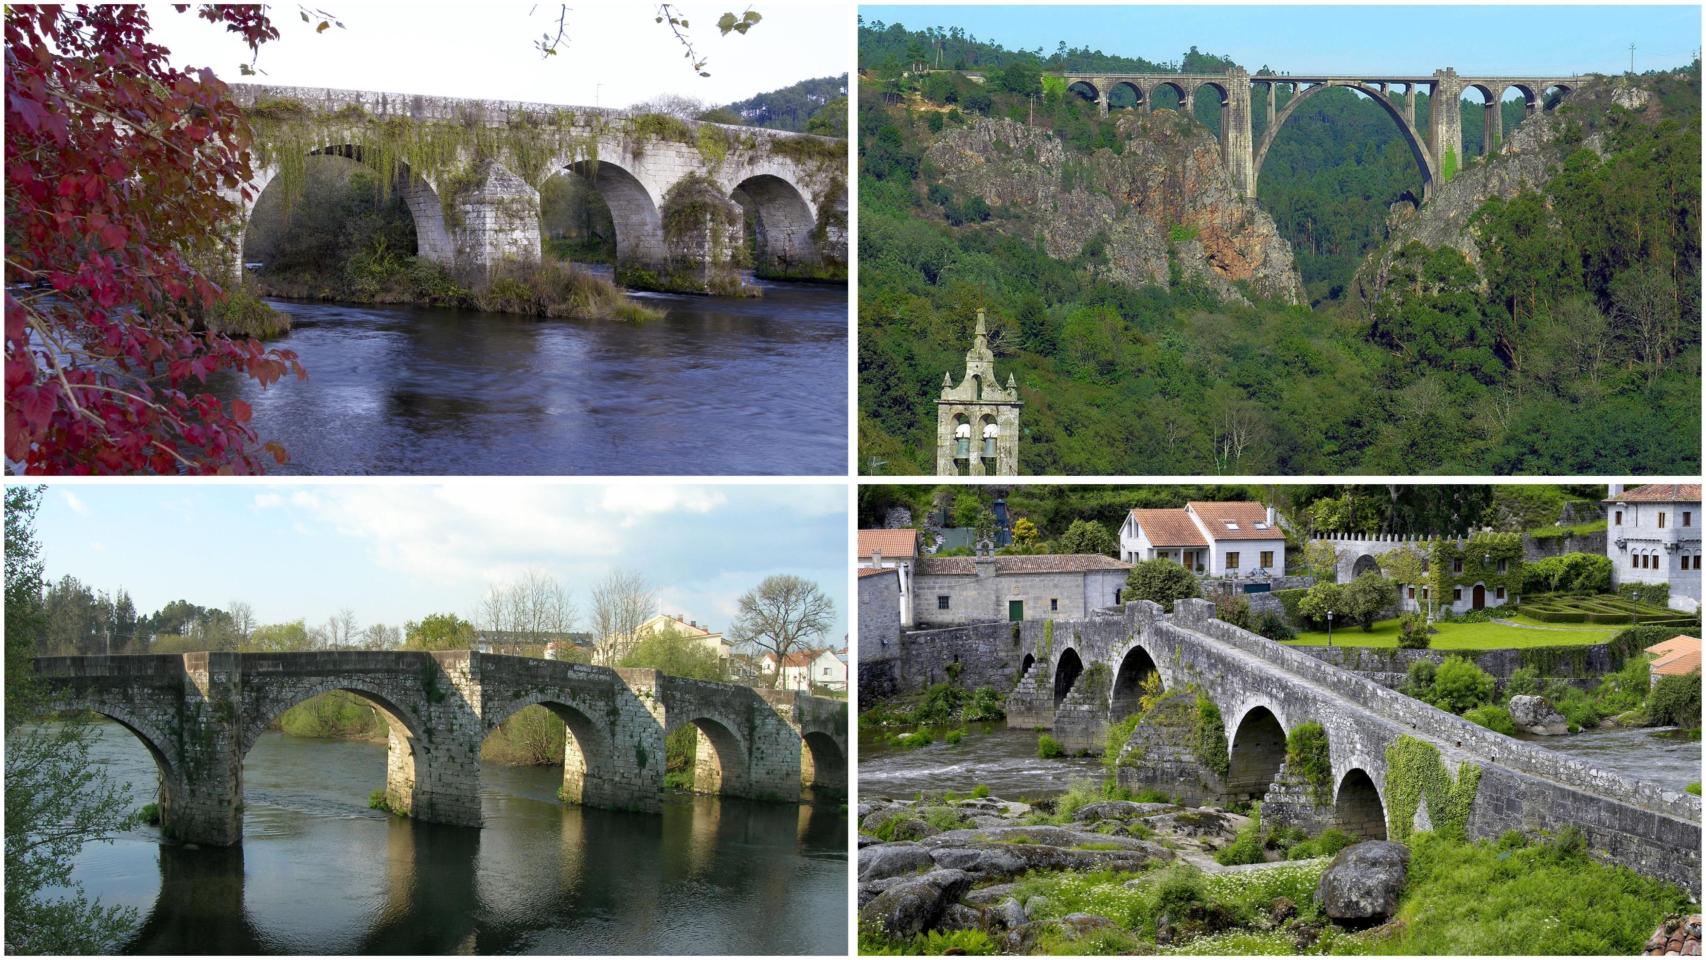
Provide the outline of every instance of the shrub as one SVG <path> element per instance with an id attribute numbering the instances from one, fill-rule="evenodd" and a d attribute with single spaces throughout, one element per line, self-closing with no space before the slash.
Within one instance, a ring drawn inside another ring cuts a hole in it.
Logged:
<path id="1" fill-rule="evenodd" d="M 1117 765 L 1118 757 L 1135 728 L 1142 718 L 1143 713 L 1136 713 L 1108 726 L 1103 754 L 1103 765 L 1112 770 Z"/>
<path id="2" fill-rule="evenodd" d="M 990 797 L 990 788 L 984 784 L 977 784 L 973 789 L 970 796 L 975 799 L 984 799 Z"/>
<path id="3" fill-rule="evenodd" d="M 1697 670 L 1686 675 L 1662 677 L 1653 687 L 1647 703 L 1647 711 L 1650 720 L 1657 724 L 1672 725 L 1686 729 L 1699 729 L 1702 723 L 1701 672 Z"/>
<path id="4" fill-rule="evenodd" d="M 1156 915 L 1164 913 L 1173 918 L 1179 918 L 1188 914 L 1193 907 L 1200 907 L 1206 903 L 1206 887 L 1201 872 L 1191 866 L 1169 868 L 1162 876 L 1157 886 Z"/>
<path id="5" fill-rule="evenodd" d="M 1408 613 L 1400 618 L 1399 629 L 1398 646 L 1407 649 L 1426 649 L 1431 643 L 1431 627 L 1422 613 Z"/>
<path id="6" fill-rule="evenodd" d="M 1618 595 L 1627 600 L 1668 608 L 1669 598 L 1669 583 L 1654 584 L 1632 583 L 1624 583 L 1618 587 Z"/>
<path id="7" fill-rule="evenodd" d="M 1122 598 L 1126 601 L 1149 600 L 1159 604 L 1170 613 L 1176 600 L 1199 597 L 1200 590 L 1196 576 L 1176 562 L 1163 557 L 1135 564 L 1129 572 Z"/>
<path id="8" fill-rule="evenodd" d="M 1431 702 L 1437 666 L 1432 660 L 1421 659 L 1412 662 L 1407 670 L 1405 682 L 1400 686 L 1400 692 L 1417 699 Z"/>
<path id="9" fill-rule="evenodd" d="M 1239 831 L 1232 843 L 1214 853 L 1214 860 L 1221 865 L 1237 865 L 1261 863 L 1266 859 L 1263 850 L 1260 817 L 1253 819 Z"/>
<path id="10" fill-rule="evenodd" d="M 1698 796 L 1702 795 L 1702 785 L 1700 781 L 1689 783 L 1686 788 L 1687 792 Z"/>
<path id="11" fill-rule="evenodd" d="M 1495 680 L 1472 661 L 1460 656 L 1449 656 L 1436 670 L 1432 685 L 1432 701 L 1435 706 L 1460 715 L 1471 708 L 1490 702 L 1495 690 Z"/>
<path id="12" fill-rule="evenodd" d="M 1288 859 L 1298 860 L 1319 857 L 1331 857 L 1357 841 L 1338 828 L 1328 828 L 1315 838 L 1291 845 L 1288 851 Z"/>
<path id="13" fill-rule="evenodd" d="M 1507 679 L 1504 692 L 1506 696 L 1532 695 L 1537 694 L 1540 688 L 1538 671 L 1535 667 L 1525 666 L 1514 669 Z"/>
<path id="14" fill-rule="evenodd" d="M 1048 734 L 1041 734 L 1038 739 L 1037 755 L 1041 758 L 1055 758 L 1064 756 L 1066 752 L 1062 743 Z"/>
<path id="15" fill-rule="evenodd" d="M 1257 615 L 1254 632 L 1271 640 L 1282 642 L 1296 639 L 1297 632 L 1280 613 L 1270 610 L 1264 611 Z"/>
<path id="16" fill-rule="evenodd" d="M 136 817 L 138 821 L 151 825 L 160 825 L 162 817 L 157 803 L 149 802 L 137 811 Z"/>
<path id="17" fill-rule="evenodd" d="M 965 730 L 956 728 L 948 732 L 945 737 L 945 742 L 950 745 L 958 745 L 963 739 Z"/>
<path id="18" fill-rule="evenodd" d="M 1348 608 L 1345 586 L 1332 583 L 1319 582 L 1309 588 L 1298 604 L 1298 612 L 1310 625 L 1319 626 L 1325 623 L 1327 613 L 1343 614 Z"/>
<path id="19" fill-rule="evenodd" d="M 1371 631 L 1375 623 L 1398 603 L 1398 588 L 1395 582 L 1371 570 L 1357 577 L 1344 588 L 1343 597 L 1348 607 L 1343 611 L 1351 621 L 1360 625 L 1364 631 Z"/>
<path id="20" fill-rule="evenodd" d="M 1511 715 L 1505 707 L 1493 705 L 1482 705 L 1466 711 L 1463 715 L 1464 719 L 1493 731 L 1513 737 L 1517 732 Z"/>
<path id="21" fill-rule="evenodd" d="M 934 741 L 929 731 L 921 730 L 911 733 L 902 735 L 896 738 L 896 744 L 905 749 L 917 749 L 928 745 Z"/>

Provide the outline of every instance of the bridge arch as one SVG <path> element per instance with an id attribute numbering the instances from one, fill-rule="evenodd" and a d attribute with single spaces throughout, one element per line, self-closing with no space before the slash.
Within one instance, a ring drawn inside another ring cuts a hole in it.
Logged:
<path id="1" fill-rule="evenodd" d="M 845 752 L 832 735 L 821 731 L 808 731 L 802 735 L 801 764 L 801 785 L 837 789 L 845 789 L 847 782 L 847 765 Z"/>
<path id="2" fill-rule="evenodd" d="M 731 190 L 731 198 L 739 204 L 748 217 L 754 229 L 756 266 L 773 271 L 786 271 L 790 268 L 815 264 L 819 258 L 813 235 L 817 224 L 809 203 L 800 188 L 785 177 L 772 173 L 759 173 L 746 177 Z"/>
<path id="3" fill-rule="evenodd" d="M 697 793 L 746 796 L 751 794 L 749 746 L 737 730 L 739 726 L 702 712 L 671 722 L 665 734 L 673 733 L 687 725 L 697 729 L 692 791 Z"/>
<path id="4" fill-rule="evenodd" d="M 1174 96 L 1177 104 L 1176 108 L 1179 112 L 1189 115 L 1192 108 L 1192 100 L 1190 94 L 1181 83 L 1170 80 L 1165 80 L 1155 84 L 1151 93 L 1159 93 L 1164 90 L 1170 90 Z M 1151 104 L 1152 110 L 1157 104 Z"/>
<path id="5" fill-rule="evenodd" d="M 1376 89 L 1354 82 L 1327 82 L 1314 84 L 1301 89 L 1294 85 L 1293 92 L 1277 116 L 1268 125 L 1255 152 L 1252 194 L 1256 192 L 1265 158 L 1279 132 L 1304 102 L 1326 89 L 1345 88 L 1357 91 L 1380 106 L 1396 123 L 1422 176 L 1424 197 L 1429 191 L 1436 176 L 1436 162 L 1426 147 L 1426 138 L 1391 100 Z"/>
<path id="6" fill-rule="evenodd" d="M 1229 736 L 1229 761 L 1226 789 L 1229 794 L 1256 799 L 1263 798 L 1285 758 L 1287 733 L 1275 712 L 1266 705 L 1258 704 L 1248 708 L 1238 719 Z"/>
<path id="7" fill-rule="evenodd" d="M 1067 91 L 1093 103 L 1100 101 L 1103 94 L 1096 84 L 1089 80 L 1080 78 L 1070 79 L 1067 85 Z"/>
<path id="8" fill-rule="evenodd" d="M 1134 80 L 1120 80 L 1112 83 L 1107 92 L 1108 105 L 1110 110 L 1119 109 L 1142 109 L 1147 106 L 1145 90 Z M 1131 103 L 1127 104 L 1123 102 L 1129 96 Z"/>
<path id="9" fill-rule="evenodd" d="M 1070 693 L 1074 685 L 1084 669 L 1084 664 L 1078 652 L 1068 645 L 1057 656 L 1053 672 L 1053 695 L 1054 705 L 1058 708 Z"/>
<path id="10" fill-rule="evenodd" d="M 1020 679 L 1029 674 L 1036 662 L 1036 658 L 1031 652 L 1026 652 L 1021 662 L 1019 674 Z"/>
<path id="11" fill-rule="evenodd" d="M 1110 722 L 1117 722 L 1140 711 L 1144 682 L 1152 674 L 1165 686 L 1157 661 L 1147 647 L 1140 643 L 1131 643 L 1119 659 L 1111 689 L 1109 718 Z"/>
<path id="12" fill-rule="evenodd" d="M 1544 84 L 1541 92 L 1542 100 L 1542 109 L 1546 111 L 1554 110 L 1573 90 L 1569 85 L 1561 83 Z"/>
<path id="13" fill-rule="evenodd" d="M 527 707 L 537 705 L 544 708 L 564 723 L 565 729 L 561 800 L 578 805 L 611 806 L 616 799 L 607 788 L 612 747 L 612 731 L 592 718 L 601 712 L 584 698 L 568 690 L 537 690 L 504 703 L 498 709 L 487 711 L 482 719 L 484 727 L 482 741 L 497 731 L 503 723 Z"/>
<path id="14" fill-rule="evenodd" d="M 1334 825 L 1357 840 L 1386 840 L 1386 823 L 1385 802 L 1373 777 L 1361 767 L 1353 767 L 1338 781 L 1334 804 Z"/>
<path id="15" fill-rule="evenodd" d="M 664 262 L 665 245 L 659 200 L 633 172 L 622 165 L 600 158 L 587 158 L 559 164 L 554 169 L 566 169 L 586 179 L 603 199 L 610 212 L 615 239 L 618 265 L 654 266 Z"/>

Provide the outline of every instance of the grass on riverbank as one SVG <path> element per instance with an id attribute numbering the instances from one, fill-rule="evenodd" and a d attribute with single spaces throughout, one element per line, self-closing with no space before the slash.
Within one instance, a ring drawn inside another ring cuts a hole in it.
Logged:
<path id="1" fill-rule="evenodd" d="M 1628 625 L 1543 624 L 1519 614 L 1503 617 L 1522 627 L 1490 622 L 1439 623 L 1434 626 L 1439 632 L 1431 636 L 1430 648 L 1437 650 L 1479 650 L 1603 644 L 1627 629 Z M 1397 648 L 1400 621 L 1396 618 L 1377 622 L 1371 631 L 1366 632 L 1356 627 L 1337 628 L 1332 633 L 1332 645 L 1339 646 Z M 1286 644 L 1320 646 L 1327 645 L 1326 631 L 1304 630 Z"/>

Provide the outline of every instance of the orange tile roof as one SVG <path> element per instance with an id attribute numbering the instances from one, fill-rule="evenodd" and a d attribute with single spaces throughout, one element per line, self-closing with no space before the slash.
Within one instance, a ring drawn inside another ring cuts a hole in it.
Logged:
<path id="1" fill-rule="evenodd" d="M 1137 521 L 1140 530 L 1155 547 L 1208 547 L 1208 542 L 1184 509 L 1143 509 L 1133 508 L 1130 515 Z"/>
<path id="2" fill-rule="evenodd" d="M 1267 524 L 1267 509 L 1263 504 L 1249 501 L 1223 502 L 1206 502 L 1192 501 L 1188 505 L 1216 540 L 1266 540 L 1283 539 L 1283 533 L 1275 526 Z"/>
<path id="3" fill-rule="evenodd" d="M 1037 555 L 1011 555 L 994 557 L 997 575 L 1085 572 L 1102 570 L 1113 571 L 1129 570 L 1131 565 L 1100 554 L 1072 554 L 1062 555 L 1041 554 Z M 972 575 L 976 573 L 975 558 L 967 556 L 949 557 L 925 557 L 918 562 L 918 573 L 926 575 Z"/>
<path id="4" fill-rule="evenodd" d="M 912 528 L 899 529 L 862 529 L 858 531 L 858 557 L 868 557 L 872 555 L 873 550 L 879 550 L 884 557 L 911 558 L 917 555 L 917 530 Z"/>
<path id="5" fill-rule="evenodd" d="M 858 576 L 862 579 L 866 577 L 892 573 L 898 575 L 898 568 L 888 567 L 875 568 L 867 567 L 858 568 Z"/>
<path id="6" fill-rule="evenodd" d="M 1665 641 L 1645 648 L 1645 652 L 1651 653 L 1661 657 L 1684 651 L 1701 649 L 1702 639 L 1685 635 L 1679 635 Z"/>
<path id="7" fill-rule="evenodd" d="M 1699 502 L 1702 498 L 1702 484 L 1648 484 L 1605 499 L 1602 503 L 1629 502 Z"/>
<path id="8" fill-rule="evenodd" d="M 1651 672 L 1663 676 L 1685 675 L 1700 670 L 1702 662 L 1701 650 L 1697 647 L 1690 651 L 1679 652 L 1668 656 L 1662 657 L 1651 664 Z"/>

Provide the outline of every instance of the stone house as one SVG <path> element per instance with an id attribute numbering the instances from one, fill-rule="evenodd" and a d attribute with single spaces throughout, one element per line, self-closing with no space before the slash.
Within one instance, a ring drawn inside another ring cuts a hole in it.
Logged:
<path id="1" fill-rule="evenodd" d="M 1622 484 L 1612 484 L 1604 501 L 1607 521 L 1607 554 L 1612 562 L 1612 580 L 1614 587 L 1629 583 L 1669 585 L 1669 607 L 1690 614 L 1701 608 L 1701 484 L 1650 484 L 1626 491 Z"/>
<path id="2" fill-rule="evenodd" d="M 1100 554 L 1031 555 L 998 556 L 986 548 L 976 557 L 926 557 L 917 561 L 913 584 L 913 619 L 917 627 L 939 627 L 1004 620 L 1078 618 L 1117 604 L 1131 565 Z"/>
<path id="3" fill-rule="evenodd" d="M 901 627 L 909 629 L 913 626 L 911 603 L 911 586 L 916 562 L 919 556 L 919 535 L 915 528 L 894 529 L 862 529 L 858 531 L 857 566 L 861 569 L 895 568 L 897 575 Z"/>
<path id="4" fill-rule="evenodd" d="M 858 571 L 858 648 L 862 656 L 878 656 L 897 641 L 903 628 L 903 616 L 906 621 L 911 621 L 910 597 L 903 600 L 900 591 L 900 573 L 895 567 L 861 567 Z"/>
<path id="5" fill-rule="evenodd" d="M 1199 576 L 1222 578 L 1277 578 L 1285 575 L 1285 536 L 1278 526 L 1273 508 L 1249 501 L 1221 502 L 1191 501 L 1183 509 L 1131 509 L 1120 530 L 1120 556 L 1123 561 L 1133 564 L 1158 558 L 1172 559 Z"/>
<path id="6" fill-rule="evenodd" d="M 1661 643 L 1650 646 L 1644 649 L 1652 658 L 1649 663 L 1649 683 L 1656 685 L 1660 678 L 1667 676 L 1683 676 L 1701 670 L 1702 658 L 1702 642 L 1700 638 L 1683 635 L 1679 635 Z"/>

